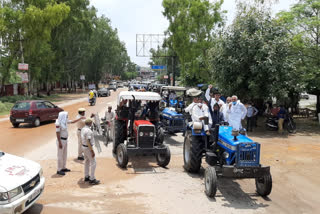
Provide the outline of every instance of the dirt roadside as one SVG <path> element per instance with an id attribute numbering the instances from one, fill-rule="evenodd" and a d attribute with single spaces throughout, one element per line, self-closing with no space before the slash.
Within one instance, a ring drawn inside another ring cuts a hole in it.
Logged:
<path id="1" fill-rule="evenodd" d="M 73 171 L 64 177 L 56 176 L 56 154 L 54 125 L 50 123 L 37 128 L 24 127 L 20 129 L 12 129 L 10 123 L 0 121 L 0 131 L 5 140 L 0 142 L 0 149 L 15 154 L 37 161 L 42 165 L 46 179 L 46 184 L 44 193 L 36 205 L 25 213 L 30 214 L 49 214 L 58 213 L 62 214 L 85 213 L 160 213 L 180 214 L 209 213 L 242 213 L 246 214 L 255 213 L 317 213 L 320 208 L 320 147 L 320 136 L 319 127 L 316 127 L 312 133 L 306 123 L 298 124 L 298 133 L 290 136 L 280 136 L 273 132 L 264 132 L 259 130 L 248 135 L 254 140 L 262 144 L 261 157 L 261 163 L 271 166 L 271 171 L 273 178 L 273 189 L 270 197 L 262 198 L 256 194 L 254 180 L 247 180 L 219 179 L 217 195 L 215 199 L 208 199 L 204 193 L 203 169 L 199 174 L 188 174 L 183 169 L 183 138 L 180 134 L 167 137 L 166 141 L 170 146 L 172 157 L 167 169 L 161 168 L 154 163 L 152 158 L 137 158 L 130 162 L 126 171 L 117 167 L 114 159 L 111 154 L 111 145 L 104 147 L 102 153 L 97 154 L 97 178 L 101 180 L 101 185 L 95 186 L 89 186 L 83 182 L 83 164 L 75 159 L 76 155 L 75 126 L 70 125 L 70 143 L 68 149 L 68 167 Z M 109 98 L 100 98 L 96 107 L 86 107 L 89 113 L 96 112 L 102 113 L 107 105 L 115 105 L 116 92 Z M 74 117 L 79 107 L 88 106 L 87 102 L 83 102 L 64 107 L 70 114 L 70 118 Z"/>

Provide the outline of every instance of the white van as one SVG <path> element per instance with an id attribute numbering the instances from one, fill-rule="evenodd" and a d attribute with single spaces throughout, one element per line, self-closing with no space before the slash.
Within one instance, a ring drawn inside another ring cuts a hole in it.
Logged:
<path id="1" fill-rule="evenodd" d="M 19 157 L 5 153 L 0 151 L 0 213 L 3 214 L 22 213 L 34 204 L 39 198 L 44 190 L 45 178 L 44 179 L 41 166 L 36 162 Z"/>

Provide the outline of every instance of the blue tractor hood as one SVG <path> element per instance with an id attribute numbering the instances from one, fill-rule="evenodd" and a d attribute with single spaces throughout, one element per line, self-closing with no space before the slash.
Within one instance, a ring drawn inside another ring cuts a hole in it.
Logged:
<path id="1" fill-rule="evenodd" d="M 237 140 L 235 142 L 234 140 L 234 136 L 230 135 L 232 134 L 232 127 L 230 126 L 220 126 L 219 129 L 219 141 L 222 141 L 222 144 L 225 143 L 229 144 L 231 147 L 228 149 L 232 148 L 232 150 L 235 150 L 236 146 L 240 143 L 248 143 L 248 142 L 252 143 L 255 141 L 253 141 L 245 135 L 239 134 L 239 136 L 237 136 Z"/>
<path id="2" fill-rule="evenodd" d="M 171 108 L 166 108 L 161 112 L 164 114 L 171 116 L 180 116 L 183 114 L 178 113 L 174 110 Z"/>

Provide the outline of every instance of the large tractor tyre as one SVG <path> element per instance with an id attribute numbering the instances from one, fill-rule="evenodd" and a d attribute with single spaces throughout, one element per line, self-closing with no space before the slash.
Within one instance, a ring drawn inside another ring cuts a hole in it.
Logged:
<path id="1" fill-rule="evenodd" d="M 184 141 L 183 150 L 184 163 L 184 167 L 187 172 L 195 173 L 199 172 L 201 165 L 201 164 L 202 144 L 198 137 L 192 137 L 191 131 L 187 131 Z"/>
<path id="2" fill-rule="evenodd" d="M 156 141 L 157 141 L 159 145 L 162 145 L 164 141 L 164 132 L 163 128 L 159 127 L 157 129 Z"/>
<path id="3" fill-rule="evenodd" d="M 122 143 L 117 146 L 116 156 L 118 164 L 121 168 L 126 168 L 128 163 L 128 156 L 127 149 L 125 144 Z"/>
<path id="4" fill-rule="evenodd" d="M 165 167 L 169 164 L 171 157 L 171 153 L 169 147 L 166 145 L 163 146 L 166 148 L 166 152 L 162 154 L 156 154 L 156 158 L 157 164 L 161 167 Z"/>
<path id="5" fill-rule="evenodd" d="M 114 127 L 114 137 L 113 148 L 113 152 L 116 153 L 117 146 L 124 143 L 124 142 L 126 138 L 126 125 L 125 121 L 115 120 Z"/>
<path id="6" fill-rule="evenodd" d="M 255 180 L 257 193 L 261 196 L 266 196 L 270 194 L 272 189 L 272 178 L 270 172 L 269 174 L 262 176 L 264 177 L 256 178 Z"/>
<path id="7" fill-rule="evenodd" d="M 205 192 L 208 197 L 215 197 L 217 189 L 217 177 L 215 168 L 211 166 L 210 166 L 206 168 L 205 173 Z"/>

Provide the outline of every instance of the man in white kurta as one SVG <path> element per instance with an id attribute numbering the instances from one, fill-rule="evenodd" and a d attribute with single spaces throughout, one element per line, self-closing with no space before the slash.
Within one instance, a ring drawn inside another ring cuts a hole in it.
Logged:
<path id="1" fill-rule="evenodd" d="M 233 129 L 233 130 L 238 131 L 242 128 L 241 122 L 245 117 L 247 113 L 247 110 L 245 106 L 238 100 L 237 96 L 233 95 L 235 96 L 232 96 L 232 103 L 229 104 L 228 112 L 229 116 L 228 120 L 229 124 Z"/>

